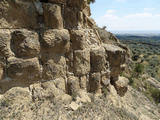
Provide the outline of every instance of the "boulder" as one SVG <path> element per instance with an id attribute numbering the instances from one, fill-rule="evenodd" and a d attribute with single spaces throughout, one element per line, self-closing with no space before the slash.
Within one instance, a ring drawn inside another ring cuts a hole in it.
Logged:
<path id="1" fill-rule="evenodd" d="M 53 97 L 51 96 L 55 97 L 59 96 L 60 94 L 60 96 L 64 94 L 64 92 L 55 86 L 54 81 L 55 80 L 50 80 L 52 81 L 48 81 L 41 84 L 42 88 L 45 90 L 45 93 L 46 91 L 48 95 L 46 96 L 50 96 Z M 59 82 L 60 82 L 60 81 L 59 80 Z M 51 94 L 53 95 L 50 95 Z"/>
<path id="2" fill-rule="evenodd" d="M 114 78 L 116 81 L 116 79 L 122 71 L 124 67 L 123 67 L 126 61 L 126 54 L 125 50 L 117 46 L 109 44 L 105 44 L 103 45 L 106 51 L 108 57 L 107 58 L 107 59 L 109 62 L 111 70 L 111 79 L 112 77 L 114 81 Z"/>
<path id="3" fill-rule="evenodd" d="M 64 9 L 64 19 L 65 17 L 64 21 L 64 25 L 66 29 L 72 29 L 70 28 L 75 29 L 75 28 L 78 29 L 88 27 L 84 25 L 87 24 L 87 18 L 84 14 L 83 11 L 80 11 L 76 8 L 74 8 L 66 6 Z M 70 19 L 71 18 L 73 19 Z"/>
<path id="4" fill-rule="evenodd" d="M 119 77 L 118 82 L 117 80 L 114 84 L 115 88 L 117 91 L 117 92 L 121 97 L 124 96 L 128 89 L 127 86 L 128 86 L 129 80 L 127 78 L 123 77 Z"/>
<path id="5" fill-rule="evenodd" d="M 40 52 L 40 48 L 39 37 L 37 32 L 29 31 L 25 29 L 21 29 L 23 30 L 16 30 L 11 33 L 11 49 L 13 53 L 14 53 L 16 57 L 21 58 L 31 58 L 36 57 L 38 56 Z"/>
<path id="6" fill-rule="evenodd" d="M 79 90 L 77 94 L 76 101 L 76 103 L 86 103 L 91 102 L 91 99 L 86 91 L 82 90 Z"/>
<path id="7" fill-rule="evenodd" d="M 6 101 L 6 106 L 8 106 L 14 108 L 14 112 L 15 112 L 19 111 L 16 109 L 22 107 L 23 104 L 23 110 L 21 111 L 25 112 L 23 111 L 28 111 L 29 109 L 28 104 L 31 103 L 32 99 L 30 92 L 28 88 L 29 87 L 14 87 L 12 88 L 5 93 L 3 97 L 3 100 Z M 9 112 L 8 114 L 10 114 Z"/>
<path id="8" fill-rule="evenodd" d="M 88 47 L 89 47 L 89 46 L 86 40 L 85 31 L 81 30 L 71 30 L 70 33 L 71 37 L 72 47 L 74 50 L 82 50 Z"/>
<path id="9" fill-rule="evenodd" d="M 101 94 L 101 75 L 98 71 L 98 73 L 91 73 L 89 81 L 90 88 L 90 92 L 96 93 L 97 94 Z"/>
<path id="10" fill-rule="evenodd" d="M 66 94 L 62 94 L 54 98 L 55 103 L 57 104 L 57 103 L 61 104 L 65 103 L 63 104 L 70 104 L 72 101 L 72 97 L 70 95 Z"/>
<path id="11" fill-rule="evenodd" d="M 7 74 L 8 72 L 7 76 L 12 79 L 16 81 L 17 81 L 17 85 L 19 81 L 21 83 L 27 84 L 26 85 L 30 83 L 34 83 L 32 82 L 39 80 L 42 74 L 41 72 L 41 68 L 39 64 L 39 62 L 37 58 L 27 59 L 22 59 L 11 57 L 12 58 L 8 58 L 8 63 L 7 72 L 8 70 Z"/>
<path id="12" fill-rule="evenodd" d="M 35 29 L 39 28 L 39 25 L 37 21 L 38 15 L 35 7 L 33 3 L 29 0 L 1 0 L 0 3 L 0 28 L 31 28 Z"/>
<path id="13" fill-rule="evenodd" d="M 74 10 L 69 7 L 65 7 L 64 14 L 64 19 L 65 17 L 64 21 L 65 25 L 64 23 L 65 29 L 76 28 L 77 28 L 78 24 L 78 20 L 79 22 L 78 17 L 78 12 L 80 11 L 78 11 L 74 9 Z"/>
<path id="14" fill-rule="evenodd" d="M 10 30 L 2 29 L 0 29 L 0 56 L 2 57 L 6 57 L 7 58 L 11 56 L 13 56 L 13 52 L 12 54 L 10 47 L 11 34 Z"/>
<path id="15" fill-rule="evenodd" d="M 75 50 L 74 53 L 74 62 L 73 60 L 74 65 L 73 68 L 74 66 L 74 71 L 75 75 L 81 76 L 84 75 L 88 74 L 90 71 L 90 51 L 87 49 L 83 50 Z"/>
<path id="16" fill-rule="evenodd" d="M 106 60 L 107 56 L 107 55 L 104 48 L 102 47 L 95 47 L 97 48 L 92 48 L 90 52 L 91 60 L 90 59 L 91 63 L 91 71 L 94 72 L 106 71 L 108 68 L 109 67 Z"/>
<path id="17" fill-rule="evenodd" d="M 45 50 L 50 50 L 54 53 L 65 53 L 69 50 L 70 46 L 70 36 L 68 30 L 64 29 L 60 30 L 54 29 L 48 29 L 50 30 L 46 30 L 43 35 L 43 39 L 42 44 L 43 42 L 42 46 L 43 46 Z"/>
<path id="18" fill-rule="evenodd" d="M 70 108 L 74 111 L 75 111 L 81 106 L 79 105 L 75 102 L 71 102 L 70 106 L 69 104 L 69 108 Z"/>
<path id="19" fill-rule="evenodd" d="M 55 86 L 54 81 L 55 80 L 50 80 L 52 81 L 49 81 L 41 83 L 37 83 L 30 85 L 30 90 L 32 93 L 32 97 L 33 101 L 36 101 L 48 99 L 48 100 L 53 101 L 55 99 L 57 101 L 61 99 L 61 100 L 65 100 L 62 96 L 64 95 L 66 96 L 64 92 L 64 91 L 61 90 Z M 67 99 L 69 100 L 67 97 L 66 101 Z"/>
<path id="20" fill-rule="evenodd" d="M 57 78 L 53 81 L 56 87 L 57 88 L 64 91 L 65 93 L 66 91 L 66 82 L 64 78 L 60 77 L 61 78 Z"/>
<path id="21" fill-rule="evenodd" d="M 44 23 L 46 28 L 53 29 L 62 29 L 63 27 L 63 21 L 61 13 L 62 13 L 61 10 L 61 6 L 57 5 L 58 4 L 45 3 L 43 4 L 44 16 Z"/>
<path id="22" fill-rule="evenodd" d="M 51 58 L 49 55 L 49 54 L 46 53 L 45 55 L 47 56 L 43 56 L 42 60 L 43 66 L 42 64 L 43 68 L 43 79 L 46 80 L 51 80 L 62 77 L 65 77 L 66 73 L 66 62 L 64 56 L 59 55 L 55 54 L 52 54 Z"/>
<path id="23" fill-rule="evenodd" d="M 119 43 L 119 40 L 111 33 L 107 31 L 103 28 L 96 27 L 96 29 L 98 32 L 101 39 L 104 44 L 108 44 Z"/>
<path id="24" fill-rule="evenodd" d="M 80 79 L 80 85 L 81 89 L 86 90 L 87 90 L 88 84 L 88 80 L 86 76 L 84 75 L 85 76 L 81 76 Z"/>
<path id="25" fill-rule="evenodd" d="M 72 97 L 76 97 L 78 91 L 80 90 L 79 79 L 78 77 L 70 76 L 69 78 L 68 76 L 67 83 L 68 92 L 71 96 L 72 94 Z"/>

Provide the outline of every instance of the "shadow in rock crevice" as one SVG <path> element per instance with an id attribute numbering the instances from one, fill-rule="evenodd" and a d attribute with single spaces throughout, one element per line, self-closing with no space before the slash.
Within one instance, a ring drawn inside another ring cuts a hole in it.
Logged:
<path id="1" fill-rule="evenodd" d="M 48 0 L 40 0 L 40 2 L 47 3 L 48 3 Z"/>

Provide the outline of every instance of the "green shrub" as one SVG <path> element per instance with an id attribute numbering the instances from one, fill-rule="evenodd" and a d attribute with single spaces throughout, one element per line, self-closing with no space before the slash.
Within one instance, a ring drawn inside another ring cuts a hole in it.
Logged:
<path id="1" fill-rule="evenodd" d="M 107 88 L 105 87 L 103 87 L 102 89 L 102 93 L 104 94 L 105 98 L 109 92 Z"/>
<path id="2" fill-rule="evenodd" d="M 88 4 L 93 3 L 96 1 L 94 0 L 88 0 Z"/>
<path id="3" fill-rule="evenodd" d="M 134 82 L 134 80 L 132 76 L 129 78 L 129 85 L 131 85 L 132 86 Z"/>
<path id="4" fill-rule="evenodd" d="M 151 91 L 151 95 L 156 103 L 160 103 L 160 90 L 156 88 L 152 88 Z"/>
<path id="5" fill-rule="evenodd" d="M 139 63 L 137 64 L 136 65 L 134 71 L 139 74 L 142 74 L 144 71 L 144 65 Z"/>

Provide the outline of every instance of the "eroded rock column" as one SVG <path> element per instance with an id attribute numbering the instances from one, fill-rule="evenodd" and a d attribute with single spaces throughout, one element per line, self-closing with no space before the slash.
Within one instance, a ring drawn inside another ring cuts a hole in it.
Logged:
<path id="1" fill-rule="evenodd" d="M 65 99 L 60 97 L 61 95 L 67 96 L 67 94 L 74 96 L 75 94 L 83 96 L 81 93 L 91 92 L 95 94 L 102 94 L 104 89 L 110 84 L 114 85 L 118 92 L 121 88 L 118 81 L 119 75 L 125 66 L 126 58 L 126 51 L 125 49 L 114 44 L 103 43 L 94 27 L 95 25 L 94 21 L 90 17 L 90 8 L 86 0 L 37 0 L 33 1 L 29 0 L 1 0 L 0 3 L 0 94 L 5 92 L 13 87 L 28 87 L 32 94 L 32 99 L 36 100 L 42 97 L 46 98 L 49 96 L 56 98 Z"/>

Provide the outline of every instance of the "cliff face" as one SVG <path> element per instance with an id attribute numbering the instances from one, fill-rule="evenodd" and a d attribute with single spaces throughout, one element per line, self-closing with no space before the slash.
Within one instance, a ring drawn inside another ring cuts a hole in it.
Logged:
<path id="1" fill-rule="evenodd" d="M 76 89 L 83 89 L 88 92 L 101 93 L 101 89 L 111 83 L 116 85 L 116 81 L 117 81 L 120 73 L 124 67 L 127 55 L 126 50 L 118 46 L 111 44 L 106 44 L 102 41 L 94 27 L 94 22 L 89 18 L 90 14 L 90 10 L 89 6 L 85 0 L 46 0 L 0 0 L 0 67 L 0 84 L 0 92 L 3 93 L 15 86 L 25 86 L 27 87 L 34 83 L 49 81 L 56 81 L 60 84 L 62 84 L 61 88 L 64 93 L 72 94 L 72 88 L 76 93 Z"/>
<path id="2" fill-rule="evenodd" d="M 128 58 L 128 52 L 127 48 L 119 44 L 118 40 L 110 33 L 106 39 L 102 40 L 98 32 L 95 28 L 95 23 L 89 16 L 91 15 L 89 6 L 86 0 L 13 0 L 1 0 L 0 3 L 0 92 L 2 97 L 0 99 L 8 98 L 17 101 L 18 99 L 24 101 L 26 106 L 28 105 L 29 101 L 50 100 L 71 102 L 73 98 L 78 101 L 77 97 L 86 99 L 80 99 L 80 101 L 91 101 L 87 93 L 92 93 L 99 95 L 106 92 L 104 90 L 113 85 L 119 95 L 123 97 L 127 89 L 127 80 L 119 77 L 119 75 L 124 69 L 126 65 L 125 64 Z M 107 40 L 116 41 L 107 43 Z"/>

